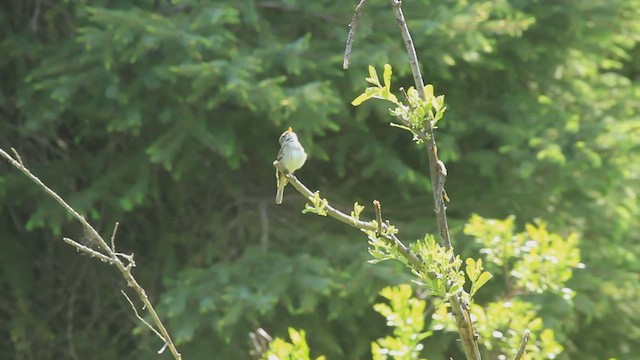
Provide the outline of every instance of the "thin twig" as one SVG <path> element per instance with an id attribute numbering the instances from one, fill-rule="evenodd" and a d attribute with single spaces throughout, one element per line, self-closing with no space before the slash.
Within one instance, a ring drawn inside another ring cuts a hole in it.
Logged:
<path id="1" fill-rule="evenodd" d="M 15 158 L 18 162 L 18 163 L 24 167 L 24 164 L 19 154 L 15 148 L 11 147 L 11 149 L 14 154 Z"/>
<path id="2" fill-rule="evenodd" d="M 160 338 L 163 342 L 167 343 L 166 339 L 150 324 L 140 316 L 135 306 L 124 290 L 121 290 L 121 292 L 127 300 L 131 306 L 137 318 L 142 322 Z"/>
<path id="3" fill-rule="evenodd" d="M 371 221 L 367 222 L 352 217 L 336 209 L 327 203 L 327 205 L 323 208 L 329 216 L 341 222 L 361 230 L 378 231 L 378 226 L 374 224 Z M 395 244 L 400 254 L 410 263 L 414 266 L 418 267 L 422 265 L 421 260 L 414 254 L 393 234 L 384 235 L 380 234 Z M 312 192 L 292 174 L 286 172 L 277 161 L 272 162 L 274 166 L 284 172 L 287 179 L 294 187 L 299 192 L 308 199 L 311 200 L 315 198 L 315 193 Z M 382 225 L 383 232 L 389 227 L 386 223 Z"/>
<path id="4" fill-rule="evenodd" d="M 112 264 L 113 263 L 113 259 L 91 248 L 81 244 L 78 242 L 72 239 L 64 237 L 63 241 L 72 246 L 76 247 L 77 250 L 84 252 L 88 254 L 93 257 L 97 258 L 102 261 L 105 262 Z"/>
<path id="5" fill-rule="evenodd" d="M 376 219 L 376 220 L 378 227 L 378 233 L 382 233 L 382 227 L 383 223 L 382 222 L 381 209 L 381 205 L 379 201 L 378 200 L 374 200 L 373 202 Z"/>
<path id="6" fill-rule="evenodd" d="M 349 31 L 346 43 L 345 51 L 343 61 L 343 69 L 348 69 L 350 62 L 351 53 L 354 39 L 355 32 L 359 24 L 359 18 L 367 0 L 360 0 L 360 1 L 356 8 L 350 24 L 349 25 Z"/>
<path id="7" fill-rule="evenodd" d="M 425 99 L 424 86 L 424 82 L 422 77 L 416 52 L 411 35 L 409 31 L 401 8 L 402 2 L 398 0 L 391 0 L 391 3 L 395 11 L 397 24 L 400 28 L 402 37 L 409 56 L 410 65 L 416 88 L 421 98 Z"/>
<path id="8" fill-rule="evenodd" d="M 522 340 L 519 347 L 518 351 L 514 358 L 514 360 L 520 360 L 524 354 L 527 344 L 530 339 L 530 333 L 529 329 L 525 329 Z"/>
<path id="9" fill-rule="evenodd" d="M 114 227 L 111 238 L 111 247 L 114 252 L 116 252 L 115 241 L 115 237 L 118 229 L 119 223 L 120 222 L 116 222 L 114 226 Z"/>

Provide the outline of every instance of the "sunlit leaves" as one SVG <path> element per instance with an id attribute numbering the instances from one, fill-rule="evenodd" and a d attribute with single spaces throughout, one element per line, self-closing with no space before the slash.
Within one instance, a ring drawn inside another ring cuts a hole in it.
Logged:
<path id="1" fill-rule="evenodd" d="M 291 342 L 287 342 L 286 340 L 279 338 L 274 339 L 269 345 L 269 350 L 261 358 L 265 360 L 307 360 L 311 359 L 310 354 L 310 350 L 306 340 L 306 335 L 304 330 L 296 330 L 293 328 L 289 328 L 288 331 Z M 320 356 L 314 359 L 317 360 L 324 360 L 325 356 Z"/>
<path id="2" fill-rule="evenodd" d="M 314 213 L 321 216 L 327 216 L 327 212 L 326 207 L 328 205 L 328 201 L 324 198 L 320 198 L 320 192 L 316 191 L 313 197 L 309 199 L 310 203 L 305 204 L 305 208 L 301 213 Z"/>
<path id="3" fill-rule="evenodd" d="M 419 278 L 418 282 L 423 285 L 432 295 L 446 298 L 462 290 L 465 280 L 464 275 L 460 270 L 463 261 L 457 256 L 454 257 L 452 248 L 448 249 L 437 243 L 434 236 L 428 234 L 422 239 L 411 244 L 410 248 L 422 261 L 422 268 L 412 270 Z"/>
<path id="4" fill-rule="evenodd" d="M 391 91 L 391 80 L 392 70 L 391 65 L 385 63 L 383 78 L 385 84 L 381 84 L 374 66 L 369 65 L 369 76 L 365 78 L 366 81 L 375 86 L 366 88 L 364 92 L 357 97 L 351 102 L 355 107 L 370 99 L 381 99 L 390 102 L 397 107 L 390 109 L 391 115 L 399 119 L 397 123 L 391 123 L 392 126 L 404 129 L 414 134 L 415 140 L 420 143 L 426 139 L 432 128 L 442 117 L 446 109 L 444 105 L 444 95 L 435 96 L 433 87 L 430 83 L 423 88 L 424 97 L 412 86 L 404 93 L 406 104 L 400 101 Z"/>
<path id="5" fill-rule="evenodd" d="M 523 233 L 514 233 L 514 217 L 510 217 L 504 220 L 485 219 L 474 214 L 465 227 L 465 233 L 474 236 L 477 242 L 481 243 L 483 247 L 482 251 L 487 257 L 489 267 L 498 272 L 515 280 L 515 286 L 534 293 L 541 293 L 545 291 L 552 291 L 563 296 L 570 296 L 572 292 L 565 288 L 565 284 L 571 277 L 574 269 L 584 267 L 580 262 L 580 252 L 578 248 L 578 236 L 574 233 L 564 238 L 548 231 L 545 223 L 539 220 L 534 224 L 527 224 Z"/>
<path id="6" fill-rule="evenodd" d="M 465 261 L 466 268 L 465 268 L 467 275 L 471 282 L 471 288 L 470 295 L 471 297 L 488 281 L 493 277 L 489 272 L 483 270 L 482 260 L 480 258 L 476 261 L 472 258 L 467 258 Z"/>
<path id="7" fill-rule="evenodd" d="M 376 71 L 374 67 L 370 65 L 369 68 L 369 77 L 364 79 L 371 84 L 376 85 L 373 87 L 366 87 L 365 92 L 352 101 L 352 105 L 357 106 L 369 99 L 373 98 L 386 100 L 395 104 L 400 105 L 395 95 L 391 91 L 391 78 L 392 70 L 391 65 L 385 63 L 383 76 L 384 84 L 381 84 Z"/>
<path id="8" fill-rule="evenodd" d="M 406 284 L 395 287 L 388 287 L 381 290 L 380 295 L 387 299 L 389 303 L 379 303 L 374 305 L 374 309 L 379 313 L 386 318 L 388 326 L 393 327 L 393 336 L 388 336 L 377 340 L 371 344 L 372 347 L 373 359 L 393 359 L 412 360 L 420 358 L 420 353 L 423 348 L 422 341 L 431 335 L 431 332 L 424 332 L 425 320 L 424 314 L 426 306 L 426 302 L 417 298 L 412 296 L 412 291 L 411 286 Z"/>

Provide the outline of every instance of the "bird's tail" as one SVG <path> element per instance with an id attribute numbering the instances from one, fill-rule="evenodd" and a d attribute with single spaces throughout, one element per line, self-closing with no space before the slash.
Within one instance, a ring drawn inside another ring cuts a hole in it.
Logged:
<path id="1" fill-rule="evenodd" d="M 286 178 L 286 177 L 281 174 L 278 174 L 277 179 L 277 187 L 276 200 L 275 198 L 276 204 L 281 204 L 283 200 L 283 197 L 284 189 L 288 182 Z"/>

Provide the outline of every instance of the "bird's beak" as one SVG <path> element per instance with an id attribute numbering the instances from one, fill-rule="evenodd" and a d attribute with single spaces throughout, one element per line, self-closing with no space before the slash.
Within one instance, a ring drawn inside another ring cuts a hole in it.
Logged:
<path id="1" fill-rule="evenodd" d="M 288 132 L 290 133 L 293 132 L 292 128 L 290 126 L 287 131 Z"/>

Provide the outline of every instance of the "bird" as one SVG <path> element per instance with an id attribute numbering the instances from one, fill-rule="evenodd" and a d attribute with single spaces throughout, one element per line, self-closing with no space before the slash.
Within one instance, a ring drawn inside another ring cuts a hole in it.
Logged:
<path id="1" fill-rule="evenodd" d="M 303 166 L 307 159 L 307 155 L 296 134 L 290 126 L 279 138 L 280 148 L 277 158 L 278 161 L 287 173 L 292 174 Z M 283 195 L 284 189 L 288 182 L 287 178 L 283 172 L 276 168 L 277 189 L 276 198 L 276 204 L 281 204 L 283 200 Z"/>

